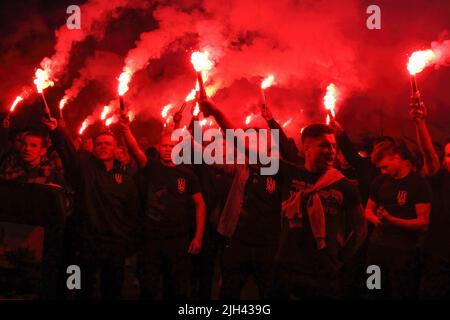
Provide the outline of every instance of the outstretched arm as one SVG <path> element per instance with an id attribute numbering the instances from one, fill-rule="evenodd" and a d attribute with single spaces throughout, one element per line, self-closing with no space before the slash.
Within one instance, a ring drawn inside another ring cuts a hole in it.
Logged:
<path id="1" fill-rule="evenodd" d="M 57 120 L 53 118 L 48 119 L 43 117 L 42 123 L 49 129 L 52 142 L 55 146 L 57 152 L 61 158 L 65 172 L 66 179 L 72 183 L 72 185 L 77 186 L 78 179 L 80 170 L 80 159 L 78 155 L 72 140 L 70 138 L 64 128 L 59 127 Z"/>
<path id="2" fill-rule="evenodd" d="M 410 115 L 415 124 L 416 130 L 417 142 L 421 153 L 424 160 L 424 171 L 427 176 L 433 176 L 440 168 L 440 162 L 433 145 L 432 142 L 425 119 L 426 117 L 426 110 L 424 104 L 418 102 L 415 96 L 412 96 L 410 105 L 411 107 Z"/>
<path id="3" fill-rule="evenodd" d="M 127 146 L 137 163 L 140 168 L 144 168 L 147 163 L 147 158 L 145 154 L 141 149 L 138 144 L 134 136 L 131 131 L 128 118 L 120 117 L 119 123 L 121 132 Z"/>

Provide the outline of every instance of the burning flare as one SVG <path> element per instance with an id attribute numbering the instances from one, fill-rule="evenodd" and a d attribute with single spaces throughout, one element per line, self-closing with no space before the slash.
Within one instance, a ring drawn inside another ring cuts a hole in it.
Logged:
<path id="1" fill-rule="evenodd" d="M 34 84 L 36 85 L 37 91 L 38 93 L 42 93 L 44 89 L 45 89 L 50 86 L 54 86 L 54 82 L 49 79 L 50 74 L 49 76 L 50 71 L 49 69 L 45 69 L 45 70 L 38 68 L 36 71 L 35 75 Z"/>
<path id="2" fill-rule="evenodd" d="M 274 82 L 274 76 L 272 75 L 270 75 L 264 79 L 261 84 L 261 89 L 263 89 L 263 90 L 268 88 L 272 86 Z"/>
<path id="3" fill-rule="evenodd" d="M 335 105 L 337 97 L 337 90 L 336 86 L 332 83 L 328 85 L 326 89 L 326 93 L 324 97 L 324 103 L 325 109 L 329 111 L 329 115 L 330 115 L 335 118 Z"/>
<path id="4" fill-rule="evenodd" d="M 196 89 L 192 89 L 192 91 L 186 96 L 185 101 L 185 102 L 189 102 L 195 99 L 196 94 L 197 90 Z"/>
<path id="5" fill-rule="evenodd" d="M 414 75 L 420 72 L 426 67 L 432 64 L 433 62 L 437 57 L 433 50 L 429 49 L 427 50 L 421 51 L 417 51 L 415 52 L 410 56 L 407 68 L 410 74 L 410 75 Z"/>
<path id="6" fill-rule="evenodd" d="M 253 118 L 253 114 L 251 114 L 247 116 L 245 120 L 245 124 L 248 125 L 249 125 Z"/>
<path id="7" fill-rule="evenodd" d="M 130 81 L 132 73 L 131 74 L 131 69 L 127 67 L 125 67 L 123 72 L 120 75 L 118 81 L 119 81 L 118 92 L 119 95 L 122 96 L 129 90 L 128 85 Z"/>
<path id="8" fill-rule="evenodd" d="M 81 128 L 79 130 L 79 135 L 82 135 L 85 130 L 89 125 L 89 122 L 87 118 L 83 121 Z"/>
<path id="9" fill-rule="evenodd" d="M 19 102 L 23 101 L 23 98 L 21 96 L 17 96 L 14 101 L 10 108 L 10 112 L 13 112 L 16 107 L 17 106 Z"/>
<path id="10" fill-rule="evenodd" d="M 104 105 L 100 118 L 103 122 L 104 121 L 109 113 L 111 112 L 111 106 L 110 108 L 107 104 L 105 107 Z"/>
<path id="11" fill-rule="evenodd" d="M 213 66 L 213 62 L 209 59 L 209 52 L 207 51 L 201 52 L 197 51 L 192 53 L 191 58 L 191 62 L 194 68 L 197 72 L 203 72 L 211 70 Z"/>
<path id="12" fill-rule="evenodd" d="M 117 115 L 114 115 L 112 116 L 105 121 L 105 125 L 108 127 L 112 124 L 116 123 L 117 121 L 118 123 L 118 119 Z"/>
<path id="13" fill-rule="evenodd" d="M 164 106 L 161 112 L 161 116 L 164 118 L 166 118 L 168 114 L 169 110 L 173 108 L 172 104 L 167 104 L 169 105 Z"/>
<path id="14" fill-rule="evenodd" d="M 193 112 L 193 116 L 198 116 L 200 112 L 200 108 L 199 107 L 198 102 L 196 102 Z"/>
<path id="15" fill-rule="evenodd" d="M 68 99 L 65 95 L 61 100 L 59 104 L 59 109 L 62 110 L 67 103 L 68 101 Z"/>
<path id="16" fill-rule="evenodd" d="M 284 123 L 282 126 L 284 128 L 290 124 L 292 120 L 292 118 L 289 119 L 285 122 Z"/>

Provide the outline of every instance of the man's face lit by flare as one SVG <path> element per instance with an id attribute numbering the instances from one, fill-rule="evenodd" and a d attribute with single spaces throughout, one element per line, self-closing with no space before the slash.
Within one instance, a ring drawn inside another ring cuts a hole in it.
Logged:
<path id="1" fill-rule="evenodd" d="M 311 164 L 320 171 L 323 171 L 333 166 L 336 154 L 336 140 L 334 134 L 325 134 L 321 136 L 316 138 L 306 138 L 304 142 L 305 156 Z"/>
<path id="2" fill-rule="evenodd" d="M 160 155 L 160 159 L 165 163 L 172 163 L 172 159 L 171 157 L 172 151 L 177 142 L 171 140 L 171 137 L 168 135 L 164 135 L 161 139 L 159 144 L 158 149 Z"/>
<path id="3" fill-rule="evenodd" d="M 114 137 L 110 135 L 104 134 L 97 137 L 96 138 L 94 142 L 94 146 L 93 153 L 95 157 L 99 160 L 103 161 L 107 161 L 114 160 L 115 158 L 117 143 Z"/>
<path id="4" fill-rule="evenodd" d="M 25 162 L 29 165 L 34 166 L 39 164 L 41 157 L 45 155 L 46 151 L 42 138 L 37 136 L 29 135 L 24 135 L 20 145 L 20 153 L 23 160 Z"/>

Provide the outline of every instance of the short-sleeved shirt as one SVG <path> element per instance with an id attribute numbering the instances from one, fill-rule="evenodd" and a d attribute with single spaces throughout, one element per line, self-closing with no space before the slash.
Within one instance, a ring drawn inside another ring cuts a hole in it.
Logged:
<path id="1" fill-rule="evenodd" d="M 144 236 L 147 238 L 162 238 L 184 236 L 189 234 L 193 216 L 193 206 L 192 195 L 200 192 L 200 185 L 197 177 L 190 166 L 185 165 L 169 166 L 164 165 L 158 160 L 153 161 L 149 161 L 143 172 L 144 180 L 143 186 L 140 184 L 144 192 L 142 196 L 144 200 L 143 211 L 144 209 Z"/>
<path id="2" fill-rule="evenodd" d="M 414 172 L 410 172 L 408 175 L 401 179 L 395 179 L 388 175 L 383 175 L 376 177 L 371 186 L 370 199 L 386 209 L 391 216 L 401 219 L 413 219 L 417 218 L 415 204 L 431 203 L 431 191 L 428 183 L 425 178 Z M 405 247 L 416 245 L 421 234 L 419 231 L 407 230 L 403 228 L 388 224 L 375 229 L 370 242 L 391 246 L 396 246 Z"/>
<path id="3" fill-rule="evenodd" d="M 245 193 L 241 212 L 236 231 L 233 238 L 247 244 L 254 245 L 271 245 L 276 246 L 279 239 L 281 228 L 281 178 L 280 173 L 273 175 L 260 175 L 260 169 L 250 166 L 250 173 L 245 186 Z"/>
<path id="4" fill-rule="evenodd" d="M 288 221 L 284 222 L 279 253 L 279 261 L 282 267 L 297 273 L 313 275 L 322 274 L 328 274 L 331 272 L 336 272 L 340 266 L 339 256 L 340 250 L 344 244 L 346 238 L 351 231 L 347 229 L 348 222 L 354 218 L 349 215 L 362 211 L 354 210 L 361 205 L 361 201 L 359 193 L 356 186 L 346 178 L 342 178 L 318 192 L 325 213 L 326 233 L 326 247 L 322 250 L 317 249 L 316 241 L 312 232 L 307 214 L 303 214 L 301 220 L 299 227 L 297 223 L 294 228 Z M 288 182 L 283 192 L 283 199 L 287 199 L 292 192 L 299 191 L 312 187 L 320 177 L 320 174 L 312 173 L 303 168 L 299 168 L 291 167 L 285 174 L 289 173 Z M 306 203 L 303 202 L 302 212 L 306 213 Z M 295 180 L 299 186 L 299 190 L 292 185 Z"/>

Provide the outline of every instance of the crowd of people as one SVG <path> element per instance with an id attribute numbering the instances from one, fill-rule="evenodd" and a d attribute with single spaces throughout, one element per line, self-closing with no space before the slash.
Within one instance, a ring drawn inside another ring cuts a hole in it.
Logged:
<path id="1" fill-rule="evenodd" d="M 261 299 L 359 298 L 364 299 L 450 299 L 450 140 L 441 149 L 433 142 L 427 129 L 425 106 L 412 96 L 410 117 L 416 130 L 420 157 L 414 156 L 402 141 L 388 136 L 376 137 L 368 155 L 362 155 L 338 122 L 333 119 L 330 124 L 311 124 L 302 130 L 300 150 L 273 117 L 268 106 L 260 110 L 268 128 L 279 130 L 280 167 L 276 175 L 261 175 L 261 164 L 174 164 L 171 153 L 177 142 L 171 139 L 170 130 L 162 133 L 158 144 L 146 150 L 141 148 L 124 113 L 119 120 L 120 138 L 108 130 L 102 130 L 93 137 L 75 141 L 69 137 L 63 122 L 50 117 L 41 120 L 48 132 L 30 129 L 9 133 L 10 117 L 3 118 L 0 139 L 0 180 L 52 185 L 66 189 L 67 216 L 64 231 L 62 266 L 77 265 L 82 270 L 81 290 L 76 290 L 76 298 L 88 299 L 93 297 L 97 273 L 100 277 L 100 292 L 103 299 L 118 299 L 122 296 L 126 258 L 136 256 L 136 274 L 141 299 L 211 299 L 214 285 L 220 289 L 219 299 L 240 299 L 244 287 L 252 275 Z M 214 118 L 223 131 L 236 127 L 220 109 L 207 98 L 200 101 L 201 112 Z M 371 291 L 367 286 L 367 268 L 374 265 L 381 271 L 381 287 Z M 175 114 L 175 128 L 180 125 L 181 114 Z M 214 276 L 217 271 L 221 274 L 217 282 Z M 64 289 L 60 298 L 68 297 Z"/>

